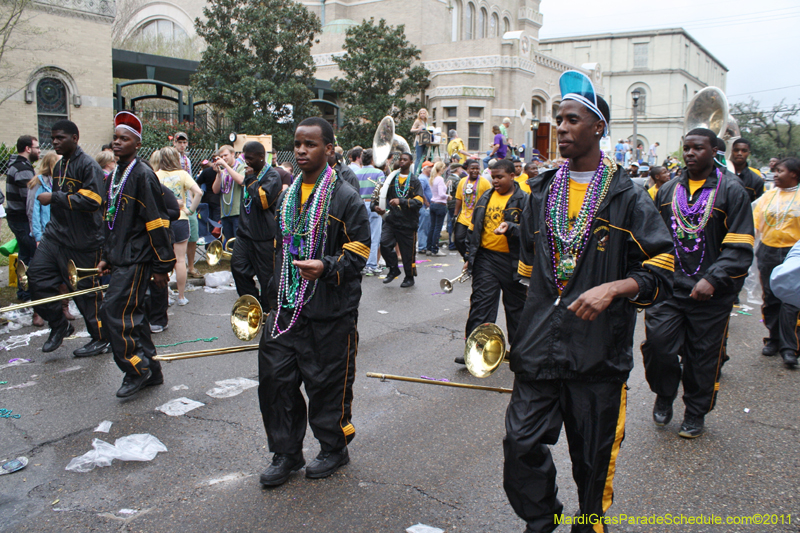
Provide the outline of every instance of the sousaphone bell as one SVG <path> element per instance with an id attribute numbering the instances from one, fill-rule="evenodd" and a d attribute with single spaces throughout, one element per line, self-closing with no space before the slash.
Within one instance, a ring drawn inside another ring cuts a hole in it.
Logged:
<path id="1" fill-rule="evenodd" d="M 730 160 L 733 143 L 742 136 L 736 119 L 729 113 L 729 105 L 725 93 L 717 87 L 705 87 L 694 96 L 687 107 L 684 123 L 684 134 L 696 128 L 704 128 L 709 129 L 725 142 L 726 146 L 725 156 L 728 163 L 729 170 L 733 171 L 733 166 Z"/>
<path id="2" fill-rule="evenodd" d="M 383 167 L 390 154 L 395 153 L 411 152 L 408 142 L 402 137 L 395 133 L 395 124 L 394 119 L 390 116 L 386 116 L 381 121 L 374 135 L 373 142 L 373 165 L 377 168 Z"/>

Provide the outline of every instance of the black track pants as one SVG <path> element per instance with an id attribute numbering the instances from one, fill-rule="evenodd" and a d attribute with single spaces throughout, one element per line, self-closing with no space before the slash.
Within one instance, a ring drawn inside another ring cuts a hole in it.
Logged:
<path id="1" fill-rule="evenodd" d="M 470 309 L 466 327 L 466 337 L 470 335 L 475 328 L 484 323 L 496 323 L 501 291 L 505 311 L 509 345 L 513 343 L 513 339 L 519 323 L 519 317 L 524 306 L 527 294 L 527 287 L 514 280 L 515 270 L 512 258 L 509 253 L 503 253 L 480 248 L 474 261 L 472 271 L 472 293 L 470 301 Z"/>
<path id="2" fill-rule="evenodd" d="M 273 241 L 254 241 L 246 237 L 237 236 L 231 259 L 231 270 L 239 296 L 247 294 L 254 296 L 259 300 L 265 313 L 269 310 L 276 308 L 277 290 L 273 277 L 275 256 Z M 258 278 L 261 291 L 256 287 L 254 278 Z"/>
<path id="3" fill-rule="evenodd" d="M 162 289 L 158 288 L 151 278 L 148 285 L 148 293 L 146 297 L 146 308 L 147 320 L 149 324 L 164 327 L 168 326 L 169 292 L 166 286 Z"/>
<path id="4" fill-rule="evenodd" d="M 161 368 L 160 363 L 151 359 L 157 354 L 151 338 L 150 326 L 145 313 L 145 296 L 151 276 L 151 264 L 135 264 L 130 266 L 120 267 L 112 267 L 111 280 L 100 310 L 104 329 L 110 342 L 115 361 L 120 369 L 127 374 L 139 375 L 148 367 L 155 371 Z"/>
<path id="5" fill-rule="evenodd" d="M 398 262 L 395 250 L 395 245 L 399 246 L 404 268 L 405 276 L 410 277 L 416 276 L 416 230 L 409 228 L 396 227 L 384 221 L 381 232 L 380 250 L 388 268 L 398 268 Z"/>
<path id="6" fill-rule="evenodd" d="M 259 347 L 259 401 L 270 452 L 292 454 L 301 452 L 308 420 L 315 437 L 320 441 L 322 451 L 342 450 L 355 436 L 355 429 L 351 422 L 352 389 L 355 378 L 355 360 L 357 352 L 357 312 L 329 321 L 313 321 L 300 316 L 292 329 L 275 339 L 271 335 L 275 312 L 273 311 L 265 324 Z M 301 390 L 303 384 L 308 400 L 308 408 Z M 286 326 L 282 318 L 281 327 Z"/>
<path id="7" fill-rule="evenodd" d="M 702 302 L 687 298 L 673 298 L 646 310 L 646 339 L 641 346 L 645 368 L 645 375 L 652 391 L 659 395 L 674 397 L 677 393 L 679 382 L 683 382 L 684 393 L 683 398 L 687 413 L 696 416 L 703 416 L 713 409 L 719 388 L 719 372 L 725 352 L 725 343 L 728 325 L 735 295 L 728 295 Z"/>
<path id="8" fill-rule="evenodd" d="M 457 250 L 465 262 L 467 260 L 468 242 L 468 227 L 457 221 L 454 224 L 454 240 Z"/>
<path id="9" fill-rule="evenodd" d="M 759 247 L 757 252 L 760 277 L 762 288 L 762 315 L 764 324 L 769 331 L 769 336 L 765 340 L 771 340 L 777 343 L 780 351 L 791 350 L 797 353 L 800 349 L 800 309 L 782 301 L 774 295 L 770 288 L 769 279 L 774 268 L 782 263 L 791 248 L 777 248 L 766 246 L 762 243 Z"/>
<path id="10" fill-rule="evenodd" d="M 37 249 L 28 271 L 31 296 L 33 300 L 60 295 L 59 287 L 68 280 L 67 268 L 69 260 L 73 260 L 77 268 L 95 268 L 100 260 L 100 251 L 84 252 L 67 248 L 44 238 Z M 98 291 L 73 298 L 84 319 L 88 332 L 93 340 L 102 339 L 98 321 L 98 312 L 103 300 L 102 292 Z M 63 327 L 66 322 L 60 300 L 35 306 L 34 310 L 53 328 Z M 77 290 L 99 286 L 99 276 L 82 279 L 78 284 Z"/>
<path id="11" fill-rule="evenodd" d="M 608 511 L 613 499 L 613 481 L 618 453 L 624 436 L 626 405 L 626 385 L 618 382 L 596 382 L 561 380 L 524 381 L 516 379 L 506 415 L 506 436 L 504 440 L 504 488 L 512 508 L 528 525 L 528 532 L 552 532 L 557 526 L 556 516 L 560 517 L 563 507 L 557 497 L 556 470 L 548 445 L 556 444 L 563 423 L 567 436 L 582 518 L 590 523 L 593 517 L 601 517 Z M 608 531 L 601 523 L 572 526 L 572 533 Z"/>

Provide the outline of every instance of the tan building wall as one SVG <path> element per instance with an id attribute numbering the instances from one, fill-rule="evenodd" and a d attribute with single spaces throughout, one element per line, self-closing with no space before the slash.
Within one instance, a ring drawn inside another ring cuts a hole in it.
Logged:
<path id="1" fill-rule="evenodd" d="M 80 131 L 82 144 L 95 145 L 109 142 L 112 131 L 113 107 L 112 88 L 111 33 L 114 10 L 114 2 L 93 2 L 89 0 L 72 0 L 68 2 L 49 0 L 54 4 L 67 5 L 68 9 L 37 1 L 31 11 L 30 27 L 37 33 L 20 33 L 17 38 L 27 42 L 22 48 L 14 51 L 11 58 L 19 73 L 12 79 L 3 81 L 0 91 L 14 94 L 0 106 L 0 122 L 4 125 L 2 139 L 6 144 L 16 142 L 17 137 L 24 134 L 32 134 L 39 137 L 39 123 L 37 111 L 37 84 L 42 78 L 51 77 L 60 80 L 67 89 L 67 117 L 77 124 Z"/>
<path id="2" fill-rule="evenodd" d="M 658 160 L 662 161 L 666 155 L 679 149 L 682 143 L 684 114 L 689 100 L 701 89 L 710 85 L 725 89 L 728 69 L 682 28 L 660 30 L 581 36 L 541 40 L 540 45 L 542 51 L 568 62 L 588 63 L 597 62 L 603 65 L 603 84 L 607 90 L 612 117 L 611 130 L 612 144 L 620 138 L 631 138 L 633 131 L 633 102 L 631 94 L 635 88 L 646 95 L 644 107 L 637 110 L 638 135 L 646 150 L 654 142 L 659 142 Z"/>

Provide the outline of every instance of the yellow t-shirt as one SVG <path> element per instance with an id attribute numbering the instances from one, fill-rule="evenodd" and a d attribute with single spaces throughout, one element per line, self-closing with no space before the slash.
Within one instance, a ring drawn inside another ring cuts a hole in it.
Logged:
<path id="1" fill-rule="evenodd" d="M 459 151 L 466 151 L 465 146 L 463 140 L 459 138 L 455 138 L 448 143 L 447 148 L 447 152 L 451 159 L 453 155 L 457 155 L 459 157 L 459 161 L 462 165 L 466 160 L 468 158 Z"/>
<path id="2" fill-rule="evenodd" d="M 316 183 L 312 183 L 308 184 L 303 182 L 301 185 L 301 204 L 305 204 L 310 195 L 315 187 Z"/>
<path id="3" fill-rule="evenodd" d="M 506 195 L 501 195 L 496 192 L 492 195 L 485 209 L 484 224 L 481 240 L 481 247 L 498 252 L 509 253 L 508 241 L 505 235 L 496 235 L 494 231 L 504 220 L 504 211 L 508 201 L 514 192 L 512 191 Z"/>
<path id="4" fill-rule="evenodd" d="M 520 176 L 514 178 L 514 179 L 525 193 L 530 194 L 531 190 L 526 182 L 528 178 L 527 174 L 523 172 Z"/>
<path id="5" fill-rule="evenodd" d="M 774 188 L 765 193 L 757 202 L 753 212 L 755 229 L 761 234 L 761 241 L 767 246 L 779 248 L 791 247 L 800 240 L 800 192 L 796 191 L 789 192 Z"/>
<path id="6" fill-rule="evenodd" d="M 570 179 L 569 203 L 568 208 L 568 214 L 570 229 L 573 226 L 582 206 L 589 183 L 580 183 Z M 560 258 L 556 256 L 556 261 L 558 262 Z M 561 282 L 566 286 L 566 280 Z"/>
<path id="7" fill-rule="evenodd" d="M 693 196 L 695 192 L 699 189 L 705 184 L 706 180 L 693 180 L 689 179 L 688 182 L 689 182 L 689 186 L 690 196 Z"/>
<path id="8" fill-rule="evenodd" d="M 458 185 L 456 193 L 456 199 L 460 199 L 462 203 L 461 209 L 457 221 L 465 226 L 469 227 L 471 223 L 474 206 L 478 199 L 487 191 L 492 188 L 492 184 L 485 178 L 479 177 L 477 181 L 477 185 L 473 185 L 473 187 L 477 188 L 477 194 L 474 190 L 473 193 L 475 196 L 474 201 L 471 206 L 468 207 L 465 198 L 472 196 L 465 193 L 465 189 L 469 178 L 466 177 L 461 179 Z"/>
<path id="9" fill-rule="evenodd" d="M 655 185 L 648 189 L 648 192 L 654 202 L 655 201 L 656 195 L 658 191 L 658 190 Z"/>
<path id="10" fill-rule="evenodd" d="M 155 173 L 162 184 L 173 192 L 177 200 L 184 202 L 182 207 L 191 208 L 191 202 L 189 201 L 187 193 L 196 183 L 186 171 L 182 170 L 172 171 L 160 170 Z M 188 216 L 182 208 L 179 220 L 188 220 Z"/>

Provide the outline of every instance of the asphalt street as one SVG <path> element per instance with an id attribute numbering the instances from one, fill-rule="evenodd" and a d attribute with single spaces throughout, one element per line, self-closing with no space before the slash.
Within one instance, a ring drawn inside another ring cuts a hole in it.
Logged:
<path id="1" fill-rule="evenodd" d="M 237 378 L 258 379 L 255 351 L 165 363 L 165 385 L 146 389 L 133 399 L 121 402 L 114 395 L 123 378 L 109 354 L 87 359 L 73 359 L 71 351 L 87 342 L 85 338 L 67 340 L 62 348 L 47 355 L 40 351 L 46 336 L 32 337 L 29 344 L 0 353 L 0 406 L 21 418 L 0 418 L 0 461 L 26 456 L 30 463 L 25 469 L 0 477 L 0 531 L 168 531 L 363 532 L 401 532 L 418 523 L 450 532 L 522 532 L 525 526 L 509 506 L 502 485 L 502 440 L 508 395 L 365 378 L 368 371 L 510 387 L 514 379 L 506 367 L 480 381 L 452 360 L 463 351 L 463 333 L 469 302 L 470 284 L 457 285 L 452 294 L 441 294 L 438 280 L 457 276 L 461 263 L 455 254 L 420 264 L 416 286 L 401 290 L 399 279 L 386 286 L 376 277 L 363 279 L 354 406 L 356 437 L 350 447 L 351 463 L 326 480 L 308 480 L 300 472 L 277 489 L 262 489 L 257 478 L 270 460 L 254 387 L 228 398 L 207 395 L 223 380 Z M 779 359 L 760 356 L 763 328 L 757 308 L 731 317 L 729 348 L 731 360 L 725 365 L 717 407 L 707 418 L 704 436 L 691 442 L 677 437 L 683 406 L 677 399 L 675 419 L 664 429 L 653 426 L 651 414 L 654 397 L 644 380 L 639 347 L 645 333 L 641 314 L 634 342 L 635 368 L 629 381 L 626 436 L 618 460 L 612 516 L 693 516 L 750 517 L 756 514 L 775 514 L 779 525 L 618 525 L 611 532 L 701 532 L 800 531 L 800 460 L 798 456 L 800 372 L 785 370 Z M 163 353 L 240 345 L 230 330 L 229 313 L 236 292 L 210 293 L 188 292 L 189 306 L 170 308 L 170 328 L 153 338 L 158 345 L 217 336 L 218 340 L 159 349 Z M 112 443 L 121 436 L 150 433 L 168 448 L 149 462 L 121 462 L 85 473 L 64 470 L 70 460 L 91 450 L 93 438 Z M 560 497 L 569 516 L 579 511 L 564 434 L 553 450 L 559 474 Z M 204 404 L 182 416 L 167 416 L 155 408 L 181 396 Z M 305 458 L 311 460 L 320 448 L 309 429 L 304 446 Z M 37 331 L 35 327 L 0 335 L 0 340 Z M 103 421 L 113 422 L 109 434 L 93 431 Z M 28 363 L 5 367 L 12 358 L 30 359 Z"/>

